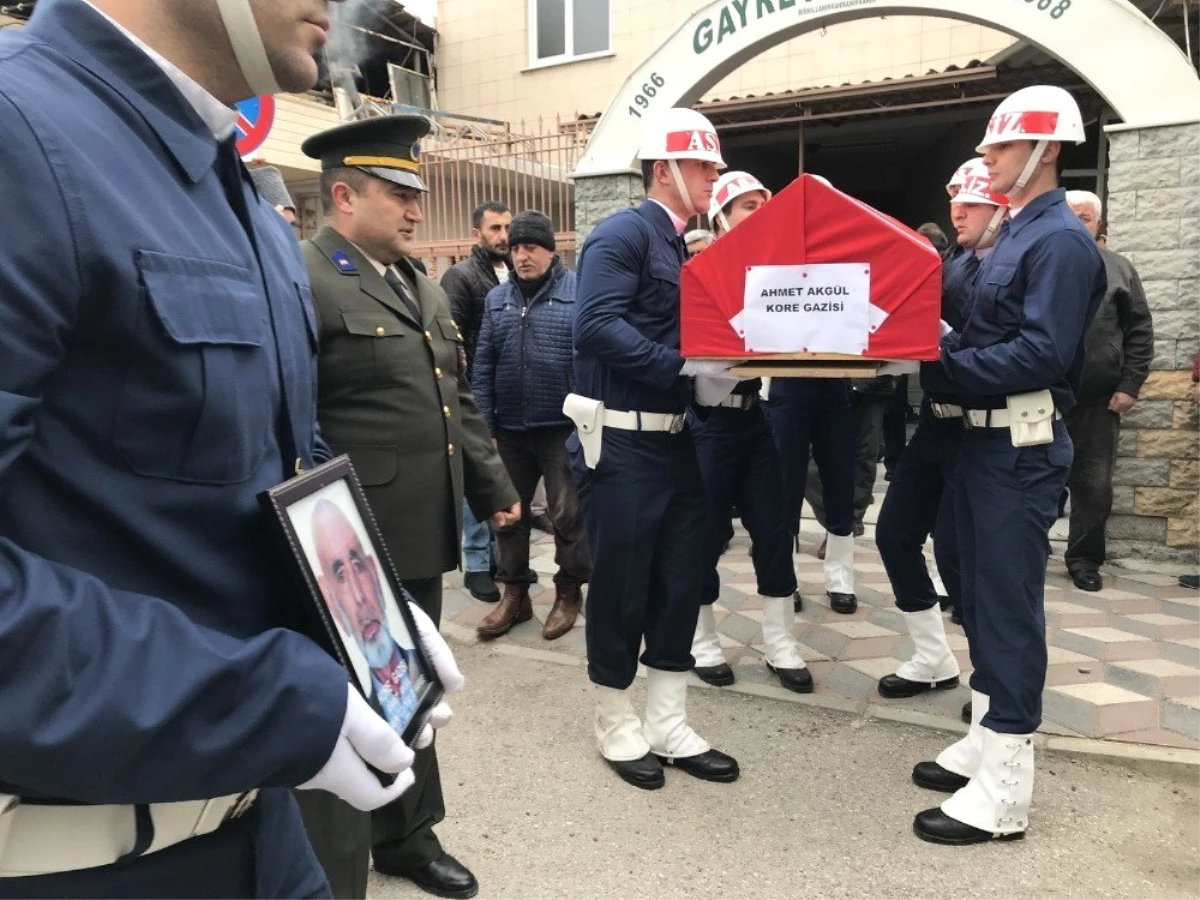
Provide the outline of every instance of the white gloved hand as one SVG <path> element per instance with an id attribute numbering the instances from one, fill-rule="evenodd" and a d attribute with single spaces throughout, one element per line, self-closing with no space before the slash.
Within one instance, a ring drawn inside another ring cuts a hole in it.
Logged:
<path id="1" fill-rule="evenodd" d="M 954 328 L 944 320 L 939 320 L 939 337 L 943 338 L 954 331 Z"/>
<path id="2" fill-rule="evenodd" d="M 347 685 L 348 701 L 342 727 L 329 759 L 311 780 L 296 787 L 300 790 L 325 790 L 337 796 L 359 810 L 366 811 L 377 809 L 398 798 L 416 780 L 411 770 L 414 754 L 392 727 L 372 709 L 353 685 Z M 368 763 L 381 771 L 398 775 L 388 788 L 381 785 L 377 776 L 366 767 Z"/>
<path id="3" fill-rule="evenodd" d="M 409 607 L 417 627 L 419 637 L 433 665 L 439 680 L 444 688 L 444 696 L 431 710 L 428 721 L 414 742 L 415 749 L 423 749 L 432 743 L 435 730 L 448 724 L 453 714 L 445 698 L 462 690 L 465 680 L 458 667 L 452 652 L 428 615 L 414 603 L 410 603 Z"/>
<path id="4" fill-rule="evenodd" d="M 739 382 L 738 378 L 730 376 L 699 375 L 695 377 L 694 386 L 696 400 L 702 406 L 716 406 L 730 395 Z"/>
<path id="5" fill-rule="evenodd" d="M 702 375 L 724 375 L 735 365 L 733 361 L 689 359 L 684 362 L 680 375 L 687 377 Z"/>
<path id="6" fill-rule="evenodd" d="M 876 372 L 876 376 L 899 376 L 907 374 L 913 374 L 919 372 L 919 363 L 912 361 L 888 361 L 878 368 Z"/>

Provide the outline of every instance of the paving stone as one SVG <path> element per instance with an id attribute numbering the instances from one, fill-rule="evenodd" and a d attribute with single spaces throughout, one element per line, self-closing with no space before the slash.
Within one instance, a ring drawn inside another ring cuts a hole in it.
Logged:
<path id="1" fill-rule="evenodd" d="M 1158 654 L 1158 643 L 1146 637 L 1114 628 L 1098 627 L 1057 630 L 1053 642 L 1058 645 L 1103 661 L 1151 658 Z"/>
<path id="2" fill-rule="evenodd" d="M 1116 662 L 1107 667 L 1106 678 L 1108 682 L 1149 697 L 1162 698 L 1193 697 L 1200 693 L 1200 669 L 1164 659 L 1147 659 Z"/>
<path id="3" fill-rule="evenodd" d="M 1047 600 L 1044 605 L 1047 626 L 1060 629 L 1077 627 L 1102 626 L 1108 624 L 1108 617 L 1105 612 L 1086 606 L 1062 600 Z"/>
<path id="4" fill-rule="evenodd" d="M 1152 728 L 1158 726 L 1160 702 L 1107 683 L 1091 683 L 1047 688 L 1043 695 L 1043 706 L 1049 718 L 1090 737 L 1101 737 L 1108 734 Z"/>
<path id="5" fill-rule="evenodd" d="M 1168 700 L 1164 705 L 1162 713 L 1162 725 L 1168 730 L 1192 739 L 1200 739 L 1200 697 L 1193 697 Z"/>
<path id="6" fill-rule="evenodd" d="M 1200 597 L 1171 597 L 1161 599 L 1160 603 L 1163 613 L 1195 621 L 1200 620 Z"/>
<path id="7" fill-rule="evenodd" d="M 1200 640 L 1188 638 L 1176 638 L 1161 642 L 1161 657 L 1192 666 L 1200 666 Z"/>
<path id="8" fill-rule="evenodd" d="M 873 678 L 876 682 L 886 675 L 895 673 L 902 660 L 890 657 L 859 659 L 847 661 L 845 665 Z"/>
<path id="9" fill-rule="evenodd" d="M 735 639 L 747 645 L 761 630 L 758 622 L 739 614 L 730 614 L 718 627 L 719 632 Z"/>
<path id="10" fill-rule="evenodd" d="M 1106 740 L 1132 743 L 1147 744 L 1193 750 L 1200 750 L 1200 740 L 1190 738 L 1172 731 L 1160 727 L 1152 729 L 1121 733 L 1115 733 L 1107 736 Z"/>
<path id="11" fill-rule="evenodd" d="M 1114 617 L 1116 627 L 1156 639 L 1200 637 L 1200 624 L 1190 620 L 1158 613 L 1134 614 L 1121 617 Z"/>
<path id="12" fill-rule="evenodd" d="M 845 663 L 841 663 L 834 666 L 820 686 L 853 700 L 863 700 L 874 692 L 878 679 L 851 667 Z"/>

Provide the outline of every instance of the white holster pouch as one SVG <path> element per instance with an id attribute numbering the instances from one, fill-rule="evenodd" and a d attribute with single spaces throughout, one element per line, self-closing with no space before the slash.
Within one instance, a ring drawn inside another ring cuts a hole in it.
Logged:
<path id="1" fill-rule="evenodd" d="M 1052 443 L 1054 439 L 1053 423 L 1056 416 L 1054 401 L 1048 388 L 1038 391 L 1008 396 L 1006 402 L 1009 415 L 1009 425 L 1012 444 L 1017 447 L 1043 445 Z"/>
<path id="2" fill-rule="evenodd" d="M 603 402 L 580 395 L 571 392 L 564 401 L 563 412 L 576 426 L 578 438 L 583 451 L 585 463 L 589 469 L 594 469 L 598 463 L 601 455 L 605 408 Z"/>

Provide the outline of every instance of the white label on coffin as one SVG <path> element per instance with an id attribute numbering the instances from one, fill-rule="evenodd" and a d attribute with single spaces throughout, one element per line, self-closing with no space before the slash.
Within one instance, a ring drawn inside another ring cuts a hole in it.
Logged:
<path id="1" fill-rule="evenodd" d="M 752 266 L 747 268 L 742 325 L 746 352 L 812 352 L 862 355 L 867 350 L 870 325 L 870 266 L 866 262 L 833 264 Z"/>

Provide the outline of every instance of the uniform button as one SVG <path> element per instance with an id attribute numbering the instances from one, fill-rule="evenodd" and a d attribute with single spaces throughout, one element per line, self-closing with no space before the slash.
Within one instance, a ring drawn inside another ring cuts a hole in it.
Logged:
<path id="1" fill-rule="evenodd" d="M 376 330 L 376 336 L 381 337 L 385 336 L 386 332 L 385 328 L 383 326 L 379 326 Z"/>
<path id="2" fill-rule="evenodd" d="M 452 414 L 450 408 L 447 406 L 443 406 L 443 414 L 446 419 L 450 419 Z"/>
<path id="3" fill-rule="evenodd" d="M 433 338 L 433 336 L 431 332 L 426 330 L 425 335 L 427 341 L 432 342 Z"/>
<path id="4" fill-rule="evenodd" d="M 452 457 L 455 455 L 455 448 L 453 444 L 448 444 L 448 455 Z"/>
<path id="5" fill-rule="evenodd" d="M 436 377 L 439 379 L 443 377 L 443 373 L 440 367 L 435 367 L 434 372 Z"/>
<path id="6" fill-rule="evenodd" d="M 455 320 L 451 319 L 450 323 L 454 328 L 458 329 L 459 327 Z"/>

